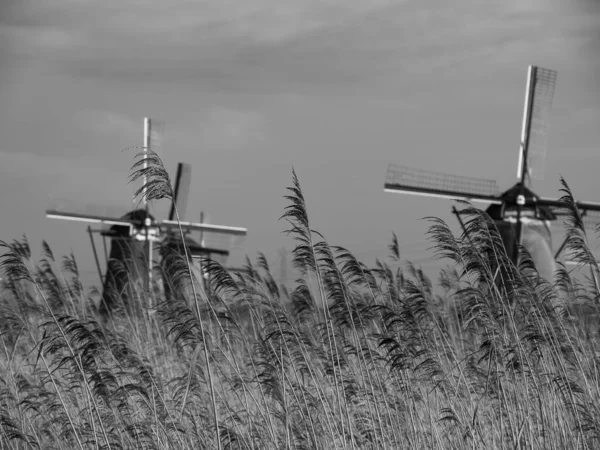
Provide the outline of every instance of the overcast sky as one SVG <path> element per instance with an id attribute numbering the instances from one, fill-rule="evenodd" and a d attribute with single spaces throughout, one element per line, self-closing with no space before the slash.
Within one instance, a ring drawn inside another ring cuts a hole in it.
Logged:
<path id="1" fill-rule="evenodd" d="M 161 154 L 170 172 L 180 160 L 192 163 L 192 191 L 186 219 L 195 221 L 202 209 L 213 223 L 248 227 L 249 233 L 243 249 L 234 254 L 231 263 L 238 263 L 246 252 L 253 259 L 259 249 L 275 262 L 278 248 L 294 244 L 281 233 L 285 191 L 294 166 L 304 191 L 313 227 L 325 234 L 331 244 L 344 245 L 368 262 L 385 257 L 392 230 L 398 234 L 404 256 L 427 265 L 424 215 L 437 215 L 453 222 L 448 201 L 388 194 L 382 191 L 387 162 L 495 179 L 506 189 L 516 181 L 517 156 L 527 66 L 532 63 L 559 71 L 551 120 L 544 180 L 534 185 L 538 195 L 557 196 L 561 173 L 581 199 L 600 201 L 597 171 L 600 165 L 600 2 L 591 0 L 459 0 L 168 0 L 13 0 L 0 6 L 0 239 L 9 240 L 26 233 L 33 243 L 46 238 L 58 254 L 74 250 L 85 270 L 94 269 L 84 225 L 45 219 L 43 211 L 59 198 L 76 208 L 88 204 L 128 207 L 133 190 L 126 181 L 133 154 L 122 149 L 141 144 L 143 116 L 150 116 L 166 123 Z"/>

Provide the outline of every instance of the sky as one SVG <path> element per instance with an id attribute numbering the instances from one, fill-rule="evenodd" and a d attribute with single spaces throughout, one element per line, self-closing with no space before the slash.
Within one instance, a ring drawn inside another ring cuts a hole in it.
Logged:
<path id="1" fill-rule="evenodd" d="M 180 160 L 192 164 L 192 186 L 186 220 L 196 220 L 203 210 L 211 223 L 247 227 L 249 231 L 242 248 L 234 249 L 230 261 L 233 266 L 261 251 L 275 264 L 281 247 L 293 248 L 294 242 L 282 232 L 287 225 L 279 219 L 286 205 L 284 197 L 295 167 L 305 196 L 311 224 L 333 244 L 346 247 L 367 263 L 386 257 L 392 233 L 398 234 L 402 256 L 428 268 L 442 267 L 432 260 L 423 217 L 437 215 L 455 226 L 449 201 L 383 193 L 387 163 L 494 179 L 505 189 L 515 183 L 527 66 L 531 64 L 558 70 L 543 179 L 532 186 L 540 196 L 559 196 L 559 175 L 565 176 L 578 199 L 600 201 L 597 172 L 600 160 L 600 2 L 596 0 L 394 0 L 170 0 L 10 0 L 0 5 L 0 240 L 12 240 L 24 234 L 37 246 L 44 238 L 59 255 L 73 251 L 85 273 L 93 273 L 94 265 L 85 225 L 46 219 L 44 210 L 59 203 L 74 210 L 99 211 L 106 207 L 129 208 L 134 187 L 126 183 L 135 151 L 124 149 L 141 144 L 143 117 L 147 116 L 165 123 L 159 152 L 171 174 Z M 157 205 L 156 215 L 163 218 L 168 205 Z"/>

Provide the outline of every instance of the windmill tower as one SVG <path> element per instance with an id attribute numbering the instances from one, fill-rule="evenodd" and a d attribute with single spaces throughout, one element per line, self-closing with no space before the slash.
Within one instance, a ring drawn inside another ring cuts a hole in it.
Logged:
<path id="1" fill-rule="evenodd" d="M 101 311 L 108 312 L 117 306 L 119 299 L 123 299 L 128 307 L 134 296 L 134 286 L 142 282 L 148 292 L 152 282 L 152 270 L 154 266 L 155 245 L 162 243 L 166 246 L 176 250 L 183 250 L 181 243 L 181 234 L 188 245 L 189 255 L 207 257 L 218 252 L 229 254 L 227 250 L 206 247 L 190 238 L 190 232 L 199 232 L 222 237 L 244 236 L 248 233 L 245 228 L 184 221 L 191 180 L 191 168 L 189 164 L 179 163 L 169 219 L 157 220 L 150 212 L 150 203 L 143 192 L 143 207 L 129 212 L 121 217 L 112 217 L 53 210 L 46 210 L 46 218 L 78 221 L 97 224 L 111 227 L 107 229 L 93 230 L 88 227 L 88 233 L 96 232 L 110 239 L 111 244 L 107 262 L 106 274 L 103 278 L 103 287 Z M 151 122 L 149 118 L 144 119 L 144 152 L 148 153 L 150 146 Z M 92 244 L 97 265 L 100 270 L 95 244 L 92 238 Z M 177 209 L 180 221 L 176 220 L 175 209 Z M 143 179 L 144 186 L 147 180 Z"/>
<path id="2" fill-rule="evenodd" d="M 509 257 L 516 263 L 518 255 L 518 246 L 522 245 L 530 252 L 540 273 L 544 278 L 552 279 L 556 267 L 555 262 L 563 248 L 563 246 L 553 255 L 550 226 L 552 221 L 565 214 L 565 206 L 557 199 L 540 197 L 531 190 L 532 178 L 539 179 L 543 176 L 542 166 L 544 161 L 546 148 L 547 122 L 553 99 L 557 73 L 555 71 L 530 65 L 528 71 L 517 175 L 517 183 L 504 192 L 500 192 L 496 181 L 472 177 L 459 176 L 436 172 L 412 169 L 404 166 L 389 164 L 384 188 L 385 192 L 399 193 L 488 203 L 487 213 L 493 220 L 498 229 Z M 600 211 L 600 203 L 584 202 L 575 202 L 583 216 Z M 460 211 L 452 209 L 462 226 Z"/>

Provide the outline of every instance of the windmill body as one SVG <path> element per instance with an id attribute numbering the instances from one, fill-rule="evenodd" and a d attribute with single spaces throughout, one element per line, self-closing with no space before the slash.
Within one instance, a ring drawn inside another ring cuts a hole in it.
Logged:
<path id="1" fill-rule="evenodd" d="M 148 276 L 150 270 L 149 263 L 150 258 L 148 246 L 143 236 L 144 231 L 142 227 L 134 227 L 132 232 L 132 227 L 121 225 L 114 225 L 103 235 L 110 237 L 111 243 L 102 293 L 101 311 L 105 313 L 116 308 L 121 300 L 127 308 L 135 297 L 136 287 L 135 280 L 141 280 L 145 286 L 149 281 Z M 131 220 L 137 223 L 145 223 L 147 218 L 153 221 L 153 217 L 144 209 L 138 209 L 130 212 L 123 216 L 120 220 Z M 135 236 L 142 236 L 142 239 L 136 239 Z"/>
<path id="2" fill-rule="evenodd" d="M 486 208 L 486 212 L 494 222 L 504 244 L 508 257 L 513 261 L 517 262 L 517 245 L 521 245 L 529 251 L 541 276 L 547 279 L 552 279 L 557 267 L 553 252 L 551 224 L 557 217 L 548 206 L 539 205 L 539 197 L 526 187 L 521 190 L 522 186 L 518 183 L 500 195 L 502 204 L 492 204 Z M 519 213 L 518 204 L 519 195 L 524 195 L 526 206 L 522 206 L 520 212 L 521 229 L 519 231 L 518 220 Z"/>
<path id="3" fill-rule="evenodd" d="M 121 298 L 127 309 L 142 285 L 148 291 L 151 285 L 154 265 L 154 244 L 159 244 L 159 256 L 163 259 L 162 268 L 169 272 L 168 261 L 175 261 L 164 257 L 168 254 L 170 258 L 185 254 L 183 243 L 185 242 L 189 258 L 207 257 L 216 254 L 228 256 L 229 252 L 226 248 L 211 248 L 195 241 L 190 235 L 193 231 L 212 235 L 229 237 L 246 235 L 248 230 L 244 228 L 185 221 L 185 216 L 191 181 L 191 165 L 179 162 L 175 184 L 174 195 L 168 219 L 158 220 L 149 211 L 150 207 L 144 196 L 144 208 L 134 210 L 120 217 L 109 217 L 54 210 L 47 210 L 45 215 L 49 218 L 68 220 L 99 224 L 111 228 L 96 230 L 87 229 L 90 233 L 97 232 L 111 241 L 110 251 L 107 257 L 106 275 L 102 279 L 103 288 L 101 310 L 106 313 L 115 309 Z M 146 118 L 144 122 L 144 150 L 148 150 L 150 145 L 151 121 Z M 93 237 L 92 244 L 97 265 L 100 269 Z M 165 293 L 170 294 L 170 288 L 165 284 Z"/>
<path id="4" fill-rule="evenodd" d="M 539 197 L 530 188 L 532 178 L 542 178 L 548 117 L 552 104 L 556 79 L 556 71 L 530 66 L 528 71 L 517 175 L 517 183 L 504 192 L 500 192 L 496 181 L 466 176 L 459 176 L 436 172 L 414 169 L 402 166 L 389 165 L 384 188 L 386 192 L 400 193 L 485 203 L 489 204 L 486 211 L 493 221 L 500 234 L 508 256 L 516 263 L 519 244 L 527 249 L 531 255 L 540 275 L 551 280 L 556 269 L 556 258 L 561 250 L 554 255 L 552 247 L 551 223 L 566 213 L 565 206 L 557 199 Z M 600 203 L 577 201 L 576 205 L 581 213 L 588 216 L 600 212 Z M 452 208 L 461 223 L 460 211 Z"/>

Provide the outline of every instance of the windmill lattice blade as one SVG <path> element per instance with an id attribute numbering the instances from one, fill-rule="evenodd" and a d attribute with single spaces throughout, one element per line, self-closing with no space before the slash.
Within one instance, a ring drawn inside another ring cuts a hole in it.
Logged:
<path id="1" fill-rule="evenodd" d="M 583 222 L 585 227 L 588 232 L 594 232 L 600 223 L 600 204 L 591 204 L 587 202 L 576 202 L 580 211 L 582 215 Z M 570 213 L 568 209 L 560 207 L 555 206 L 551 209 L 555 215 L 559 217 L 569 215 Z"/>
<path id="2" fill-rule="evenodd" d="M 429 196 L 496 203 L 501 203 L 498 197 L 499 191 L 497 183 L 493 180 L 470 177 L 458 176 L 444 173 L 415 169 L 404 166 L 389 164 L 384 187 L 386 191 Z"/>
<path id="3" fill-rule="evenodd" d="M 220 232 L 203 232 L 201 244 L 205 247 L 213 249 L 220 249 L 228 251 L 234 249 L 239 249 L 243 248 L 245 241 L 245 235 L 238 235 L 224 234 Z"/>
<path id="4" fill-rule="evenodd" d="M 151 122 L 150 133 L 149 137 L 150 143 L 150 149 L 155 153 L 163 160 L 163 152 L 164 140 L 165 128 L 166 126 L 164 121 L 155 119 L 152 119 Z"/>
<path id="5" fill-rule="evenodd" d="M 144 136 L 143 145 L 145 153 L 151 151 L 156 154 L 162 159 L 162 146 L 163 146 L 165 122 L 147 117 L 144 120 Z M 146 195 L 146 190 L 144 189 L 142 193 L 142 197 L 144 206 L 152 207 L 153 201 L 148 202 Z M 141 180 L 142 186 L 145 186 L 148 180 L 146 175 L 144 175 Z M 144 163 L 143 167 L 147 169 L 147 163 Z"/>
<path id="6" fill-rule="evenodd" d="M 129 221 L 118 218 L 75 213 L 53 210 L 47 210 L 46 213 L 47 218 L 77 221 L 82 222 L 103 224 L 112 225 L 130 226 L 134 224 L 142 225 L 134 221 Z"/>
<path id="7" fill-rule="evenodd" d="M 199 223 L 185 222 L 180 222 L 169 220 L 164 220 L 159 222 L 159 226 L 167 229 L 178 230 L 179 226 L 185 231 L 187 230 L 194 231 L 215 232 L 225 234 L 244 236 L 248 233 L 246 228 Z"/>
<path id="8" fill-rule="evenodd" d="M 599 230 L 600 224 L 600 211 L 586 210 L 585 209 L 585 213 L 583 217 L 583 221 L 587 232 L 591 236 L 597 236 L 596 231 Z"/>
<path id="9" fill-rule="evenodd" d="M 119 201 L 115 204 L 95 203 L 91 201 L 72 198 L 56 197 L 52 195 L 47 195 L 47 209 L 57 211 L 64 213 L 70 213 L 93 216 L 105 217 L 120 218 L 131 210 L 131 206 L 127 202 Z"/>
<path id="10" fill-rule="evenodd" d="M 533 75 L 533 81 L 531 101 L 531 116 L 529 124 L 527 150 L 528 159 L 527 164 L 529 175 L 532 179 L 540 180 L 544 178 L 544 168 L 546 152 L 548 125 L 548 120 L 553 101 L 557 76 L 557 72 L 553 70 L 537 67 Z"/>
<path id="11" fill-rule="evenodd" d="M 546 198 L 539 198 L 537 201 L 538 204 L 544 206 L 549 206 L 553 208 L 553 212 L 557 215 L 563 215 L 567 212 L 563 202 L 558 199 Z M 585 201 L 575 201 L 575 203 L 579 209 L 583 214 L 593 212 L 600 212 L 600 203 Z"/>
<path id="12" fill-rule="evenodd" d="M 177 208 L 177 212 L 179 216 L 179 220 L 184 220 L 187 206 L 191 183 L 191 165 L 186 163 L 179 163 L 178 165 L 175 186 L 174 198 L 169 215 L 169 220 L 176 220 L 175 207 Z"/>

